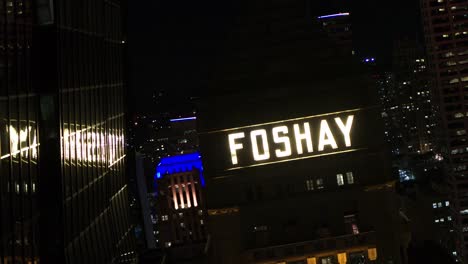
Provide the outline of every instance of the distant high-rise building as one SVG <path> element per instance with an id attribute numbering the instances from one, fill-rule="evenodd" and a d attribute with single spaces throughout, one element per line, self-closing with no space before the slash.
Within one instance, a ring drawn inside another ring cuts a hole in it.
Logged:
<path id="1" fill-rule="evenodd" d="M 329 14 L 320 16 L 317 18 L 319 22 L 330 37 L 334 41 L 337 46 L 345 51 L 351 55 L 353 49 L 351 20 L 350 17 L 350 13 L 346 12 L 340 12 L 342 13 Z"/>
<path id="2" fill-rule="evenodd" d="M 402 171 L 413 170 L 412 164 L 408 164 L 408 160 L 421 155 L 431 152 L 437 153 L 437 122 L 435 114 L 436 109 L 432 101 L 429 79 L 426 66 L 427 64 L 424 53 L 416 41 L 405 40 L 395 41 L 392 72 L 378 75 L 377 80 L 377 86 L 381 103 L 383 110 L 382 115 L 385 122 L 385 133 L 395 161 L 400 163 L 395 165 Z M 414 172 L 408 173 L 402 173 L 402 180 L 407 180 L 414 179 Z M 429 167 L 434 164 L 425 164 Z"/>
<path id="3" fill-rule="evenodd" d="M 468 38 L 466 26 L 466 21 L 468 14 L 468 2 L 457 0 L 420 0 L 422 17 L 425 35 L 425 39 L 428 56 L 429 68 L 432 78 L 434 97 L 434 102 L 439 108 L 440 118 L 442 122 L 443 141 L 445 146 L 445 155 L 448 159 L 448 180 L 452 188 L 452 206 L 454 214 L 455 231 L 458 235 L 458 251 L 453 253 L 458 255 L 462 261 L 467 262 L 468 237 L 465 233 L 468 229 L 468 202 L 468 188 L 466 184 L 468 165 L 468 160 L 466 156 L 468 151 L 467 117 L 468 109 L 466 93 L 468 89 L 468 49 L 466 45 Z"/>
<path id="4" fill-rule="evenodd" d="M 203 189 L 205 186 L 205 182 L 203 174 L 203 167 L 199 151 L 194 153 L 177 155 L 169 157 L 162 158 L 156 169 L 156 173 L 154 179 L 157 186 L 155 194 L 155 210 L 156 214 L 152 215 L 155 228 L 155 238 L 160 247 L 168 248 L 168 251 L 174 252 L 171 255 L 181 258 L 189 259 L 203 255 L 205 245 L 207 237 L 206 222 L 205 199 L 203 195 Z"/>
<path id="5" fill-rule="evenodd" d="M 133 228 L 129 221 L 127 181 L 125 173 L 126 155 L 124 143 L 125 139 L 124 90 L 126 86 L 123 69 L 125 36 L 123 30 L 123 15 L 121 7 L 126 1 L 98 1 L 78 2 L 25 0 L 21 1 L 3 1 L 0 10 L 2 24 L 0 56 L 0 139 L 0 192 L 1 198 L 0 211 L 0 263 L 126 263 L 135 261 Z"/>

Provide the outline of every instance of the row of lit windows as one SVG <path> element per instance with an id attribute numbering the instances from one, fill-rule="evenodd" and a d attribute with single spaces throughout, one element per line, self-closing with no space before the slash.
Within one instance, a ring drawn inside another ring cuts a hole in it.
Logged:
<path id="1" fill-rule="evenodd" d="M 346 172 L 345 175 L 341 174 L 336 174 L 337 184 L 338 186 L 342 186 L 346 184 L 354 184 L 354 176 L 352 172 Z M 307 191 L 311 191 L 315 189 L 323 189 L 324 187 L 324 182 L 323 178 L 319 178 L 314 180 L 310 179 L 306 180 L 306 189 Z"/>
<path id="2" fill-rule="evenodd" d="M 433 205 L 432 205 L 434 209 L 437 208 L 442 208 L 444 206 L 448 207 L 450 204 L 450 202 L 448 201 L 444 201 L 446 202 L 441 202 L 433 203 Z"/>
<path id="3" fill-rule="evenodd" d="M 445 218 L 443 216 L 442 218 L 438 218 L 433 221 L 436 223 L 443 223 L 445 222 Z M 452 217 L 451 216 L 447 216 L 447 218 L 446 216 L 447 222 L 452 221 Z"/>

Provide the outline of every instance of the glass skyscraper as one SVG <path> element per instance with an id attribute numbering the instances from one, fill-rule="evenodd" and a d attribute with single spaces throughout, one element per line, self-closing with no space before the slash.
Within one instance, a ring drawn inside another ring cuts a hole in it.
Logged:
<path id="1" fill-rule="evenodd" d="M 0 184 L 1 206 L 0 259 L 5 263 L 112 263 L 132 262 L 134 258 L 133 228 L 129 220 L 127 187 L 125 171 L 126 159 L 124 144 L 124 87 L 123 60 L 125 37 L 123 31 L 122 1 L 60 1 L 54 2 L 38 0 L 9 1 L 0 1 L 0 11 L 3 28 L 0 32 L 0 127 L 1 141 Z"/>

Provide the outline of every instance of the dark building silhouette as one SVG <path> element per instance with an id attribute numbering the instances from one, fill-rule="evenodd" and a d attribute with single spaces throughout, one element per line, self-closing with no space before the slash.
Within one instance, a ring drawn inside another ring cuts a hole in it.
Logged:
<path id="1" fill-rule="evenodd" d="M 337 47 L 341 48 L 345 52 L 349 54 L 353 54 L 352 29 L 352 25 L 350 15 L 352 15 L 348 12 L 341 12 L 339 13 L 329 14 L 318 16 L 317 18 L 319 22 Z"/>
<path id="2" fill-rule="evenodd" d="M 104 263 L 132 262 L 135 258 L 133 232 L 129 219 L 127 182 L 125 173 L 126 155 L 124 143 L 125 139 L 124 89 L 125 85 L 123 58 L 125 38 L 123 31 L 122 1 L 26 1 L 3 1 L 0 6 L 2 21 L 0 59 L 1 70 L 0 103 L 1 158 L 0 167 L 1 222 L 0 259 L 6 263 Z"/>
<path id="3" fill-rule="evenodd" d="M 468 76 L 468 51 L 466 47 L 468 36 L 466 30 L 466 20 L 468 9 L 468 2 L 462 1 L 421 0 L 420 4 L 429 64 L 428 64 L 432 79 L 434 102 L 438 107 L 442 126 L 442 136 L 444 147 L 444 155 L 447 160 L 447 167 L 448 181 L 451 186 L 452 211 L 454 215 L 454 231 L 457 235 L 457 251 L 453 254 L 459 256 L 462 261 L 466 262 L 467 255 L 468 241 L 466 234 L 468 230 L 468 205 L 466 201 L 468 197 L 466 181 L 468 161 L 466 157 L 468 136 L 466 132 L 467 126 L 467 113 L 466 96 Z"/>
<path id="4" fill-rule="evenodd" d="M 201 153 L 203 157 L 207 187 L 206 191 L 209 235 L 209 262 L 214 263 L 335 263 L 383 262 L 405 263 L 408 238 L 405 221 L 398 211 L 399 203 L 393 188 L 397 176 L 391 173 L 390 160 L 385 149 L 383 128 L 376 90 L 371 81 L 363 75 L 359 65 L 354 64 L 350 53 L 346 56 L 340 53 L 318 23 L 311 24 L 303 1 L 242 1 L 241 13 L 226 45 L 226 54 L 219 59 L 223 62 L 217 70 L 215 79 L 209 88 L 210 94 L 201 100 L 198 115 Z M 354 120 L 352 138 L 348 141 L 338 133 L 337 123 Z M 327 137 L 332 145 L 324 147 L 320 140 L 326 134 L 327 126 L 331 132 Z"/>

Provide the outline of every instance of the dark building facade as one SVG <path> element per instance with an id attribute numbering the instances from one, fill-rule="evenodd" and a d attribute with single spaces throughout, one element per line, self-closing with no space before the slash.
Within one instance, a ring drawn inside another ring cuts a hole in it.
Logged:
<path id="1" fill-rule="evenodd" d="M 466 47 L 468 36 L 466 30 L 466 21 L 468 9 L 468 3 L 464 1 L 421 0 L 420 3 L 430 72 L 432 79 L 434 102 L 438 107 L 442 125 L 443 141 L 447 163 L 448 181 L 451 186 L 452 201 L 451 205 L 454 216 L 455 232 L 457 236 L 457 255 L 466 263 L 468 244 L 466 234 L 468 230 L 468 211 L 466 177 L 467 165 L 467 141 L 468 137 L 466 131 L 467 126 L 466 117 L 467 112 L 466 97 L 468 74 L 468 51 Z"/>
<path id="2" fill-rule="evenodd" d="M 31 53 L 33 22 L 33 11 L 32 1 L 2 1 L 0 5 L 0 19 L 2 27 L 0 33 L 0 189 L 0 263 L 38 263 L 39 258 L 38 227 L 39 210 L 38 201 L 38 183 L 39 169 L 38 164 L 39 154 L 38 115 L 39 99 L 37 93 L 37 87 L 33 87 L 31 81 Z"/>
<path id="3" fill-rule="evenodd" d="M 242 13 L 226 49 L 226 55 L 222 59 L 224 66 L 219 68 L 209 96 L 200 102 L 199 121 L 200 146 L 205 168 L 209 235 L 209 258 L 211 263 L 361 263 L 405 263 L 408 237 L 404 227 L 405 221 L 398 212 L 398 200 L 393 190 L 395 178 L 390 169 L 391 163 L 386 151 L 377 95 L 371 80 L 366 78 L 358 65 L 354 64 L 351 54 L 342 55 L 318 23 L 310 25 L 303 1 L 242 1 Z M 343 131 L 351 133 L 346 136 Z"/>
<path id="4" fill-rule="evenodd" d="M 127 186 L 125 173 L 124 92 L 125 83 L 123 57 L 125 37 L 122 30 L 123 20 L 121 6 L 125 2 L 117 1 L 54 2 L 48 1 L 3 1 L 1 13 L 8 31 L 2 31 L 3 48 L 0 57 L 2 68 L 1 107 L 1 168 L 2 224 L 0 257 L 8 263 L 31 263 L 39 261 L 45 263 L 111 263 L 130 262 L 135 259 L 134 250 L 133 229 L 129 221 Z"/>
<path id="5" fill-rule="evenodd" d="M 352 54 L 353 50 L 352 33 L 351 17 L 349 12 L 342 12 L 340 13 L 330 14 L 324 15 L 317 17 L 319 22 L 332 40 L 335 42 L 336 46 L 342 49 L 348 54 Z"/>

